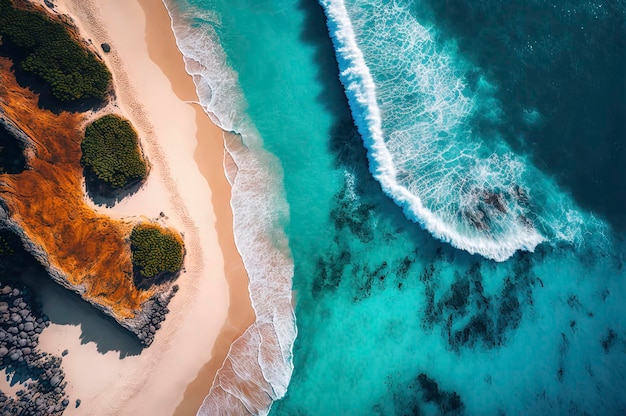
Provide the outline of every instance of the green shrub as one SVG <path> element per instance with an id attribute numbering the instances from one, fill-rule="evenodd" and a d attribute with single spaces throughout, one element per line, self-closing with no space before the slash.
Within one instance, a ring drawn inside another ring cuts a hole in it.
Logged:
<path id="1" fill-rule="evenodd" d="M 103 101 L 106 97 L 111 79 L 111 74 L 105 64 L 76 40 L 72 36 L 64 25 L 51 19 L 39 12 L 19 9 L 14 6 L 11 0 L 0 0 L 0 37 L 12 50 L 12 57 L 21 69 L 42 79 L 50 88 L 53 96 L 63 102 L 73 102 L 84 99 L 92 99 Z"/>
<path id="2" fill-rule="evenodd" d="M 85 168 L 99 180 L 113 189 L 121 189 L 143 179 L 147 176 L 147 166 L 141 155 L 136 132 L 128 121 L 116 115 L 107 115 L 94 121 L 86 128 L 85 137 L 81 145 L 82 153 L 81 162 Z"/>
<path id="3" fill-rule="evenodd" d="M 138 224 L 133 228 L 130 239 L 133 266 L 137 269 L 141 277 L 149 279 L 156 277 L 165 273 L 175 273 L 181 268 L 183 260 L 183 244 L 181 238 L 176 235 L 171 231 L 162 228 L 156 225 L 148 224 Z"/>

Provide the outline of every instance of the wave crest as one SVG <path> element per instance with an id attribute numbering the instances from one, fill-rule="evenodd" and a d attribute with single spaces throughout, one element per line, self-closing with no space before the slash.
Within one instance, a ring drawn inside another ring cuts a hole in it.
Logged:
<path id="1" fill-rule="evenodd" d="M 496 123 L 499 116 L 497 104 L 488 91 L 493 88 L 483 79 L 479 79 L 471 89 L 461 74 L 455 70 L 452 58 L 434 38 L 431 30 L 423 26 L 398 2 L 392 6 L 360 5 L 349 13 L 343 0 L 319 0 L 326 12 L 328 27 L 335 47 L 340 73 L 355 121 L 368 151 L 370 170 L 387 194 L 403 208 L 407 217 L 417 222 L 436 237 L 458 248 L 499 261 L 506 260 L 518 250 L 533 251 L 545 238 L 540 231 L 545 226 L 533 211 L 533 202 L 524 180 L 527 165 L 524 159 L 514 155 L 500 144 L 491 146 L 471 131 L 470 123 L 479 111 Z M 483 94 L 486 98 L 480 102 L 470 90 Z M 363 52 L 371 49 L 367 62 Z M 358 39 L 353 22 L 359 27 Z M 366 39 L 364 46 L 359 44 L 359 39 Z"/>

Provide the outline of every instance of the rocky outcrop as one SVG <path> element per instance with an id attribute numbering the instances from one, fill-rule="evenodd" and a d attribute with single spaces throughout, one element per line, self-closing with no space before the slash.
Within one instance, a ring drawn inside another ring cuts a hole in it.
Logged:
<path id="1" fill-rule="evenodd" d="M 139 341 L 145 346 L 149 346 L 154 339 L 155 334 L 169 311 L 167 307 L 177 288 L 164 288 L 142 303 L 134 317 L 122 319 L 117 315 L 113 309 L 96 302 L 87 296 L 84 285 L 73 285 L 66 274 L 51 265 L 48 255 L 43 249 L 31 241 L 19 224 L 12 220 L 4 207 L 0 203 L 0 228 L 6 228 L 21 238 L 25 250 L 29 253 L 45 268 L 49 275 L 56 283 L 80 296 L 95 308 L 117 321 L 120 325 L 136 335 Z"/>
<path id="2" fill-rule="evenodd" d="M 170 282 L 147 289 L 137 288 L 133 281 L 133 267 L 131 262 L 129 236 L 134 223 L 115 220 L 95 212 L 85 203 L 80 152 L 80 139 L 84 116 L 73 113 L 54 114 L 37 106 L 37 97 L 30 91 L 17 84 L 9 69 L 9 61 L 0 59 L 0 124 L 20 141 L 25 150 L 27 169 L 18 174 L 0 174 L 0 227 L 7 228 L 19 236 L 24 246 L 46 269 L 55 282 L 79 295 L 86 301 L 114 319 L 123 327 L 134 333 L 145 346 L 150 345 L 168 310 L 167 306 L 174 292 Z"/>

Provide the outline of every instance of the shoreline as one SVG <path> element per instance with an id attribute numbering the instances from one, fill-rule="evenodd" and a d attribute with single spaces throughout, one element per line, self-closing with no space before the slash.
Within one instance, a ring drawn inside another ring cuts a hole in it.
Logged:
<path id="1" fill-rule="evenodd" d="M 139 132 L 143 150 L 152 166 L 150 177 L 139 191 L 110 208 L 97 208 L 110 216 L 145 216 L 158 219 L 161 211 L 166 214 L 162 221 L 184 233 L 187 252 L 183 273 L 176 282 L 181 288 L 169 305 L 170 311 L 152 346 L 138 355 L 116 356 L 116 351 L 99 352 L 97 342 L 83 342 L 83 331 L 76 325 L 53 325 L 42 334 L 41 349 L 53 353 L 67 349 L 71 351 L 62 363 L 67 375 L 69 396 L 82 401 L 80 409 L 68 408 L 65 414 L 188 414 L 198 411 L 233 343 L 255 320 L 248 291 L 248 276 L 234 242 L 232 211 L 230 207 L 230 188 L 224 172 L 224 148 L 223 131 L 212 123 L 202 109 L 193 103 L 198 100 L 192 78 L 185 70 L 182 55 L 176 46 L 168 12 L 162 2 L 114 0 L 97 6 L 91 1 L 68 0 L 60 2 L 53 10 L 70 16 L 84 38 L 89 40 L 113 73 L 116 97 L 113 110 L 129 118 Z M 98 47 L 102 43 L 109 43 L 113 50 L 107 55 Z"/>
<path id="2" fill-rule="evenodd" d="M 225 276 L 231 289 L 228 316 L 212 349 L 212 359 L 203 365 L 194 381 L 187 386 L 183 401 L 176 407 L 175 416 L 183 416 L 197 411 L 208 394 L 218 370 L 222 367 L 231 346 L 255 320 L 248 288 L 248 277 L 241 257 L 236 247 L 233 229 L 233 213 L 230 205 L 231 195 L 231 187 L 226 177 L 224 166 L 226 154 L 223 130 L 214 124 L 199 104 L 195 85 L 191 76 L 185 71 L 182 53 L 178 49 L 171 27 L 171 18 L 164 4 L 159 1 L 159 7 L 151 7 L 151 0 L 137 0 L 146 15 L 146 40 L 150 56 L 172 82 L 174 91 L 182 101 L 188 101 L 195 111 L 196 123 L 198 127 L 197 143 L 194 158 L 200 172 L 206 179 L 212 192 L 211 200 L 216 216 L 216 223 L 219 244 L 223 249 Z M 166 43 L 168 51 L 175 52 L 179 59 L 175 60 L 164 52 Z M 200 138 L 203 131 L 210 132 L 211 138 Z M 164 26 L 168 26 L 169 32 L 162 31 Z M 193 96 L 192 100 L 184 98 Z"/>
<path id="3" fill-rule="evenodd" d="M 241 88 L 236 70 L 229 65 L 227 54 L 219 40 L 218 30 L 210 20 L 195 19 L 196 14 L 203 17 L 207 10 L 198 4 L 163 0 L 170 14 L 178 48 L 183 52 L 186 71 L 192 75 L 202 107 L 213 121 L 230 133 L 224 134 L 226 151 L 225 164 L 226 175 L 232 186 L 231 201 L 236 242 L 248 272 L 250 297 L 256 316 L 255 322 L 232 345 L 226 360 L 218 372 L 209 394 L 198 411 L 198 415 L 229 414 L 268 414 L 273 402 L 286 394 L 293 370 L 293 347 L 297 332 L 291 294 L 294 264 L 285 227 L 289 220 L 289 208 L 283 186 L 284 180 L 281 163 L 276 156 L 265 148 L 260 134 L 246 110 L 247 100 Z"/>

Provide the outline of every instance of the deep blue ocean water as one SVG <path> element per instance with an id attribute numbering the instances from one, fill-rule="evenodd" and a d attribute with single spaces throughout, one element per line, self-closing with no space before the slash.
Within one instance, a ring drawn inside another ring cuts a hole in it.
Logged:
<path id="1" fill-rule="evenodd" d="M 220 125 L 241 135 L 243 147 L 233 209 L 244 225 L 234 230 L 252 282 L 253 302 L 265 325 L 274 328 L 281 347 L 282 364 L 258 354 L 275 415 L 548 414 L 626 415 L 626 273 L 624 266 L 626 219 L 626 73 L 625 69 L 626 5 L 623 1 L 585 2 L 554 1 L 330 0 L 177 0 L 170 4 L 177 36 L 206 108 Z M 294 345 L 293 316 L 272 297 L 287 285 L 294 291 L 297 334 Z M 259 223 L 272 247 L 244 237 Z M 243 403 L 248 411 L 264 413 L 258 401 Z"/>

